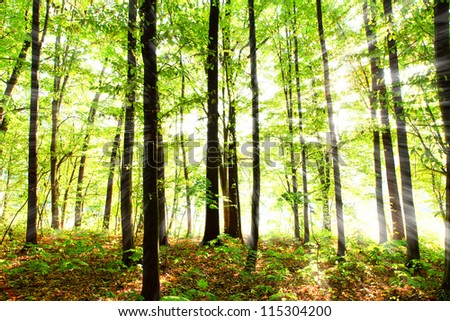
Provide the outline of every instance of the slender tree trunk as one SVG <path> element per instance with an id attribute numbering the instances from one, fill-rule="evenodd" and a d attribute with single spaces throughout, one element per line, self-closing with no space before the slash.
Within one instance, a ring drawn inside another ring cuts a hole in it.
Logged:
<path id="1" fill-rule="evenodd" d="M 30 117 L 29 136 L 29 151 L 28 174 L 28 212 L 27 219 L 26 242 L 28 243 L 37 244 L 37 231 L 36 224 L 38 209 L 38 200 L 37 189 L 38 185 L 37 172 L 38 174 L 37 143 L 38 115 L 39 87 L 39 79 L 38 75 L 39 71 L 39 65 L 41 46 L 39 39 L 40 17 L 40 0 L 33 0 L 32 27 L 32 54 L 31 77 Z"/>
<path id="2" fill-rule="evenodd" d="M 0 103 L 0 132 L 7 132 L 7 123 L 4 117 L 5 113 L 4 106 L 7 102 L 7 100 L 12 94 L 13 89 L 17 83 L 18 79 L 26 58 L 27 52 L 31 45 L 31 40 L 25 39 L 23 43 L 22 47 L 10 77 L 6 84 L 6 87 L 3 98 Z"/>
<path id="3" fill-rule="evenodd" d="M 31 45 L 31 41 L 27 39 L 25 39 L 19 54 L 17 60 L 10 77 L 6 84 L 6 86 L 4 94 L 5 97 L 11 97 L 12 93 L 13 90 L 18 81 L 19 76 L 26 58 L 27 53 Z M 3 113 L 3 107 L 0 111 Z"/>
<path id="4" fill-rule="evenodd" d="M 60 62 L 60 47 L 61 37 L 58 35 L 55 40 L 54 79 L 53 91 L 55 96 L 52 101 L 52 130 L 50 152 L 50 171 L 51 193 L 51 208 L 52 218 L 51 225 L 53 229 L 59 229 L 59 206 L 58 202 L 59 198 L 59 187 L 57 167 L 58 157 L 57 142 L 58 144 L 58 123 L 61 101 L 57 98 L 60 93 L 61 87 L 61 75 L 59 74 Z"/>
<path id="5" fill-rule="evenodd" d="M 375 189 L 376 197 L 377 211 L 377 215 L 379 227 L 379 243 L 381 244 L 387 242 L 387 227 L 385 214 L 384 209 L 383 190 L 381 160 L 380 139 L 380 135 L 379 130 L 373 130 L 373 143 L 374 165 L 375 177 L 376 185 Z M 376 110 L 373 108 L 371 108 L 371 118 L 373 122 L 377 120 Z"/>
<path id="6" fill-rule="evenodd" d="M 52 215 L 51 227 L 54 229 L 60 229 L 59 212 L 59 195 L 60 197 L 58 174 L 58 126 L 60 109 L 66 85 L 69 77 L 68 70 L 64 78 L 61 75 L 64 62 L 72 63 L 67 61 L 69 54 L 69 46 L 67 43 L 63 55 L 61 52 L 61 33 L 60 26 L 57 26 L 57 35 L 55 39 L 54 75 L 53 90 L 54 96 L 52 100 L 52 129 L 50 151 L 50 172 L 51 194 L 51 211 Z M 63 1 L 61 7 L 64 10 L 65 1 Z M 75 55 L 73 53 L 71 61 Z"/>
<path id="7" fill-rule="evenodd" d="M 2 208 L 2 212 L 0 216 L 0 222 L 2 222 L 2 220 L 6 219 L 6 215 L 9 197 L 10 197 L 10 193 L 8 193 L 10 185 L 11 175 L 10 176 L 11 170 L 12 165 L 13 167 L 12 157 L 13 153 L 12 152 L 12 145 L 11 144 L 9 154 L 9 159 L 6 168 L 6 180 L 4 188 L 5 191 L 3 201 Z"/>
<path id="8" fill-rule="evenodd" d="M 249 242 L 250 251 L 247 260 L 247 269 L 254 269 L 256 264 L 256 256 L 258 248 L 259 232 L 259 224 L 260 214 L 259 210 L 260 200 L 260 157 L 259 104 L 259 93 L 257 73 L 256 32 L 255 23 L 254 0 L 248 0 L 249 24 L 249 33 L 250 55 L 251 77 L 252 103 L 252 145 L 253 149 L 252 154 L 253 184 L 252 189 L 251 212 L 251 230 L 249 238 Z"/>
<path id="9" fill-rule="evenodd" d="M 450 48 L 449 25 L 449 3 L 446 1 L 435 0 L 434 9 L 434 35 L 435 57 L 435 63 L 437 79 L 439 103 L 442 115 L 444 127 L 446 146 L 446 187 L 445 226 L 445 250 L 444 273 L 442 288 L 447 291 L 450 291 L 450 152 L 449 148 L 450 140 Z"/>
<path id="10" fill-rule="evenodd" d="M 398 60 L 396 39 L 393 31 L 394 27 L 392 12 L 392 4 L 391 0 L 383 0 L 384 13 L 389 22 L 389 31 L 387 36 L 390 71 L 392 82 L 394 109 L 395 110 L 397 130 L 398 150 L 400 161 L 400 166 L 402 193 L 403 208 L 405 217 L 407 244 L 407 252 L 408 260 L 416 259 L 420 259 L 419 243 L 417 226 L 413 195 L 410 160 L 408 148 L 407 134 L 406 127 L 401 88 Z"/>
<path id="11" fill-rule="evenodd" d="M 241 220 L 239 190 L 238 165 L 237 152 L 236 118 L 236 112 L 234 94 L 234 88 L 235 86 L 233 78 L 234 73 L 233 71 L 231 53 L 231 43 L 230 36 L 231 32 L 230 28 L 231 4 L 231 0 L 227 0 L 225 7 L 225 16 L 227 20 L 224 24 L 223 30 L 225 83 L 226 87 L 228 106 L 228 123 L 227 128 L 229 136 L 228 137 L 227 160 L 226 165 L 228 176 L 228 201 L 229 223 L 226 233 L 233 237 L 242 239 Z"/>
<path id="12" fill-rule="evenodd" d="M 223 138 L 222 159 L 219 170 L 221 190 L 222 192 L 223 214 L 224 220 L 224 233 L 230 235 L 230 212 L 229 177 L 228 168 L 230 155 L 229 148 L 229 119 L 227 122 L 226 107 L 226 98 L 227 94 L 226 90 L 228 85 L 227 70 L 226 64 L 229 64 L 230 54 L 231 49 L 230 46 L 230 40 L 229 36 L 230 30 L 230 0 L 229 0 L 224 4 L 225 18 L 221 20 L 222 30 L 223 61 L 222 76 L 224 80 L 222 84 L 222 134 Z"/>
<path id="13" fill-rule="evenodd" d="M 330 167 L 329 152 L 326 150 L 322 151 L 322 158 L 316 162 L 318 171 L 321 188 L 322 213 L 323 217 L 323 228 L 328 231 L 331 231 L 331 219 L 329 203 L 329 192 L 331 187 L 330 174 Z"/>
<path id="14" fill-rule="evenodd" d="M 228 149 L 229 145 L 228 134 L 229 132 L 226 119 L 225 104 L 225 84 L 223 84 L 222 91 L 222 100 L 223 106 L 222 117 L 223 147 L 220 151 L 221 156 L 221 161 L 219 169 L 219 176 L 220 188 L 222 192 L 222 203 L 224 222 L 224 233 L 229 234 L 230 224 L 230 203 L 228 185 L 228 169 L 227 171 L 229 154 Z M 225 68 L 223 68 L 223 72 L 225 75 Z"/>
<path id="15" fill-rule="evenodd" d="M 0 134 L 7 131 L 7 127 L 8 125 L 4 118 L 5 114 L 4 105 L 7 104 L 8 100 L 12 95 L 12 91 L 17 83 L 29 49 L 31 45 L 31 41 L 26 38 L 24 40 L 15 65 L 13 69 L 10 77 L 6 84 L 4 95 L 0 102 Z M 25 14 L 25 20 L 27 26 L 28 24 L 28 10 Z M 2 149 L 0 145 L 0 154 Z"/>
<path id="16" fill-rule="evenodd" d="M 157 154 L 159 167 L 158 168 L 158 193 L 159 215 L 159 224 L 160 231 L 159 233 L 160 237 L 159 246 L 169 246 L 167 223 L 167 213 L 166 209 L 165 188 L 165 165 L 164 167 L 165 160 L 164 145 L 162 133 L 158 131 L 158 139 Z"/>
<path id="17" fill-rule="evenodd" d="M 136 46 L 136 40 L 134 36 L 134 32 L 136 28 L 137 4 L 137 0 L 129 0 L 128 23 L 128 43 L 127 56 L 128 60 L 127 69 L 127 88 L 126 95 L 125 118 L 123 152 L 121 174 L 121 215 L 122 237 L 122 252 L 123 250 L 122 260 L 126 266 L 132 265 L 131 256 L 131 250 L 135 248 L 133 234 L 133 222 L 132 218 L 133 210 L 132 198 L 133 188 L 133 158 L 134 136 L 135 130 L 134 126 L 136 97 L 136 58 L 135 54 Z"/>
<path id="18" fill-rule="evenodd" d="M 297 28 L 296 9 L 295 1 L 293 2 L 294 20 L 294 53 L 295 73 L 297 101 L 297 105 L 299 124 L 300 135 L 301 155 L 302 170 L 303 204 L 304 241 L 306 243 L 310 241 L 309 214 L 308 185 L 307 176 L 307 168 L 306 145 L 304 135 L 303 114 L 301 100 L 300 72 L 299 67 L 299 52 L 298 37 L 296 33 Z"/>
<path id="19" fill-rule="evenodd" d="M 111 213 L 113 192 L 114 176 L 116 166 L 118 159 L 117 160 L 119 145 L 120 147 L 121 134 L 123 119 L 122 114 L 118 119 L 116 133 L 112 147 L 110 158 L 109 167 L 106 196 L 105 205 L 103 224 L 103 230 L 109 230 Z"/>
<path id="20" fill-rule="evenodd" d="M 191 237 L 192 233 L 192 208 L 190 190 L 189 176 L 189 172 L 186 153 L 185 141 L 185 137 L 183 128 L 184 122 L 184 109 L 183 102 L 180 106 L 180 144 L 182 155 L 185 192 L 186 203 L 187 221 L 187 231 L 186 236 L 187 238 Z M 182 70 L 181 98 L 184 103 L 185 96 L 185 85 L 186 81 L 185 73 L 183 67 L 183 58 L 180 52 L 180 66 Z"/>
<path id="21" fill-rule="evenodd" d="M 97 106 L 100 99 L 101 93 L 97 92 L 94 97 L 92 104 L 90 108 L 86 129 L 86 134 L 85 134 L 81 151 L 82 154 L 80 158 L 80 162 L 78 174 L 76 194 L 75 211 L 75 215 L 74 226 L 77 227 L 81 226 L 82 221 L 83 203 L 83 197 L 84 199 L 83 190 L 84 175 L 85 171 L 86 159 L 87 158 L 86 153 L 89 146 L 90 137 L 91 137 L 92 126 L 95 120 Z M 99 78 L 101 83 L 105 69 L 104 66 Z"/>
<path id="22" fill-rule="evenodd" d="M 287 105 L 288 117 L 289 139 L 290 164 L 292 185 L 293 201 L 292 208 L 293 206 L 294 222 L 294 234 L 296 239 L 300 241 L 300 226 L 298 204 L 298 194 L 297 171 L 297 166 L 295 158 L 294 144 L 293 109 L 292 77 L 291 56 L 290 58 L 291 47 L 290 38 L 292 36 L 288 30 L 286 30 L 286 35 L 287 47 L 289 54 L 289 58 L 287 61 L 288 67 L 286 81 L 287 79 L 287 90 L 288 94 Z"/>
<path id="23" fill-rule="evenodd" d="M 157 62 L 156 42 L 157 30 L 156 0 L 144 0 L 141 8 L 143 24 L 143 33 L 141 37 L 142 47 L 142 54 L 144 65 L 144 90 L 143 94 L 144 100 L 143 104 L 144 114 L 144 150 L 143 173 L 143 202 L 144 224 L 143 257 L 143 276 L 142 295 L 145 300 L 150 300 L 154 301 L 160 299 L 159 262 L 159 212 L 158 189 L 158 165 L 157 153 L 159 122 L 158 118 L 159 108 Z"/>
<path id="24" fill-rule="evenodd" d="M 328 115 L 330 142 L 331 151 L 333 168 L 334 186 L 336 209 L 338 232 L 338 248 L 337 255 L 341 257 L 345 256 L 345 240 L 344 225 L 343 206 L 341 190 L 341 183 L 339 159 L 339 153 L 335 130 L 333 110 L 333 105 L 331 95 L 330 81 L 329 77 L 328 54 L 323 27 L 322 15 L 321 0 L 316 0 L 317 7 L 318 27 L 322 52 L 322 57 L 324 69 L 324 81 Z"/>
<path id="25" fill-rule="evenodd" d="M 379 229 L 379 242 L 381 244 L 387 241 L 387 234 L 386 221 L 384 209 L 382 178 L 382 176 L 380 142 L 380 133 L 378 129 L 373 130 L 373 144 L 374 166 L 376 186 L 375 190 L 376 194 L 377 210 Z M 368 16 L 368 5 L 366 0 L 363 6 L 363 10 L 365 29 L 370 59 L 372 79 L 372 88 L 369 95 L 371 119 L 374 123 L 377 121 L 376 109 L 378 105 L 376 89 L 379 85 L 377 77 L 377 67 L 378 69 L 376 54 L 375 50 L 376 46 L 376 38 L 371 27 Z"/>
<path id="26" fill-rule="evenodd" d="M 319 148 L 319 157 L 316 161 L 316 166 L 318 171 L 318 175 L 320 184 L 320 188 L 322 211 L 322 219 L 323 229 L 331 232 L 331 219 L 329 201 L 330 195 L 329 197 L 331 187 L 330 170 L 331 165 L 330 162 L 330 154 L 328 148 L 326 147 L 326 143 L 324 144 L 320 135 L 317 135 L 318 144 Z M 313 97 L 313 105 L 317 105 L 317 98 L 318 94 L 314 92 Z M 316 77 L 313 77 L 312 82 L 312 88 L 316 88 Z"/>
<path id="27" fill-rule="evenodd" d="M 400 240 L 405 238 L 405 236 L 402 209 L 398 186 L 398 185 L 392 139 L 388 110 L 386 99 L 387 94 L 384 79 L 384 72 L 377 64 L 375 75 L 376 73 L 376 79 L 377 87 L 375 87 L 381 107 L 380 114 L 381 123 L 383 127 L 383 131 L 381 135 L 384 151 L 386 174 L 392 220 L 393 236 L 392 236 L 394 240 Z"/>
<path id="28" fill-rule="evenodd" d="M 77 168 L 77 163 L 75 160 L 75 164 L 74 164 L 71 172 L 70 177 L 68 181 L 66 189 L 64 193 L 62 207 L 61 213 L 60 228 L 63 229 L 64 229 L 65 220 L 67 207 L 68 199 L 69 197 L 70 187 L 75 177 L 75 173 Z"/>
<path id="29" fill-rule="evenodd" d="M 206 195 L 206 218 L 204 234 L 202 244 L 207 244 L 216 239 L 220 233 L 219 220 L 219 169 L 221 161 L 218 140 L 218 120 L 219 116 L 218 111 L 218 39 L 219 17 L 219 1 L 215 0 L 210 0 L 209 30 L 208 55 L 206 64 L 207 66 L 208 90 L 208 114 L 207 137 L 206 170 L 206 177 L 208 184 Z"/>
<path id="30" fill-rule="evenodd" d="M 280 45 L 278 54 L 283 84 L 283 89 L 285 98 L 286 112 L 288 123 L 288 131 L 289 135 L 287 144 L 289 147 L 289 165 L 286 166 L 290 169 L 290 178 L 292 182 L 292 191 L 291 188 L 291 184 L 287 175 L 286 176 L 286 180 L 289 186 L 288 190 L 289 196 L 288 201 L 290 201 L 294 219 L 294 235 L 296 239 L 300 240 L 300 233 L 299 218 L 297 197 L 298 189 L 294 148 L 293 137 L 294 137 L 293 124 L 293 106 L 292 108 L 293 101 L 291 84 L 292 80 L 292 76 L 290 56 L 291 47 L 290 40 L 291 35 L 287 27 L 285 36 L 286 40 L 286 49 L 288 53 L 286 61 L 283 60 L 283 52 L 282 45 Z M 288 65 L 285 72 L 284 64 Z"/>

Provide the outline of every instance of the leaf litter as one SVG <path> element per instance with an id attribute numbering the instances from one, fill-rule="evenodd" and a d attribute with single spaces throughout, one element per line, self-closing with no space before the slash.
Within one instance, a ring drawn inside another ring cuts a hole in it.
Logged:
<path id="1" fill-rule="evenodd" d="M 347 257 L 341 262 L 335 255 L 335 239 L 320 235 L 315 238 L 315 243 L 302 244 L 289 238 L 273 238 L 260 241 L 256 269 L 252 271 L 245 271 L 247 247 L 239 241 L 226 236 L 221 236 L 222 246 L 199 246 L 199 239 L 185 239 L 173 240 L 171 245 L 160 249 L 160 268 L 161 294 L 165 300 L 237 300 L 241 301 L 282 300 L 357 300 L 361 301 L 398 300 L 442 300 L 449 299 L 439 289 L 442 278 L 443 254 L 434 245 L 422 246 L 423 259 L 405 266 L 404 243 L 396 241 L 381 245 L 369 241 L 363 242 L 349 241 Z M 68 301 L 103 300 L 141 300 L 142 267 L 139 262 L 143 251 L 138 247 L 132 255 L 136 262 L 130 269 L 121 263 L 121 237 L 82 231 L 42 236 L 38 245 L 25 248 L 24 243 L 9 240 L 0 246 L 0 300 Z"/>

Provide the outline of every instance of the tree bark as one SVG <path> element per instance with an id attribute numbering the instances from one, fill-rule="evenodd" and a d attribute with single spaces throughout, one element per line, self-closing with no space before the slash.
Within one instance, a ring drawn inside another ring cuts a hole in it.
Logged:
<path id="1" fill-rule="evenodd" d="M 331 186 L 330 169 L 330 154 L 328 148 L 326 147 L 326 143 L 324 144 L 320 135 L 317 135 L 319 150 L 320 155 L 316 161 L 316 166 L 318 171 L 318 175 L 320 184 L 320 188 L 322 211 L 322 219 L 323 229 L 331 232 L 331 221 L 329 201 L 329 194 Z M 313 93 L 313 105 L 317 105 L 317 93 Z M 312 88 L 316 88 L 316 77 L 313 77 L 312 82 Z"/>
<path id="2" fill-rule="evenodd" d="M 40 16 L 40 0 L 33 0 L 32 23 L 32 54 L 31 77 L 30 115 L 29 126 L 29 146 L 28 177 L 28 213 L 27 218 L 26 241 L 28 243 L 37 244 L 37 229 L 36 225 L 38 209 L 38 196 L 37 189 L 38 185 L 37 172 L 38 174 L 37 143 L 38 115 L 39 89 L 39 79 L 38 75 L 40 58 L 41 44 L 39 40 Z"/>
<path id="3" fill-rule="evenodd" d="M 316 161 L 321 189 L 322 212 L 323 218 L 323 228 L 328 231 L 331 231 L 331 220 L 329 202 L 329 192 L 331 187 L 330 172 L 330 167 L 329 152 L 326 150 L 319 151 L 322 155 L 320 159 Z"/>
<path id="4" fill-rule="evenodd" d="M 291 43 L 290 39 L 292 36 L 286 27 L 286 38 L 287 48 L 289 55 L 287 62 L 288 65 L 286 79 L 286 103 L 288 120 L 289 140 L 289 147 L 290 165 L 292 185 L 292 191 L 293 195 L 292 204 L 294 219 L 294 234 L 296 239 L 300 241 L 300 226 L 298 204 L 298 194 L 297 171 L 297 166 L 295 158 L 294 144 L 293 109 L 292 77 L 291 54 Z"/>
<path id="5" fill-rule="evenodd" d="M 54 96 L 52 100 L 52 129 L 50 151 L 50 172 L 51 194 L 51 210 L 52 216 L 51 227 L 54 229 L 59 229 L 59 206 L 58 202 L 59 198 L 59 187 L 57 166 L 58 158 L 57 139 L 58 141 L 58 123 L 61 100 L 57 97 L 61 95 L 62 96 L 61 86 L 60 63 L 60 50 L 61 38 L 58 34 L 55 40 L 54 76 L 53 92 Z"/>
<path id="6" fill-rule="evenodd" d="M 206 218 L 204 234 L 202 244 L 207 244 L 216 239 L 220 233 L 219 220 L 219 169 L 221 161 L 218 140 L 218 120 L 219 116 L 218 111 L 218 39 L 219 17 L 219 2 L 216 0 L 211 0 L 210 5 L 208 55 L 206 64 L 208 83 L 208 109 L 207 140 L 206 167 L 206 177 L 208 185 L 206 192 Z"/>
<path id="7" fill-rule="evenodd" d="M 112 203 L 113 190 L 114 176 L 116 165 L 118 161 L 117 157 L 121 138 L 121 134 L 123 119 L 122 114 L 118 119 L 117 124 L 117 128 L 113 143 L 110 157 L 108 178 L 105 205 L 103 224 L 103 230 L 109 230 L 111 213 Z"/>
<path id="8" fill-rule="evenodd" d="M 384 80 L 384 71 L 380 68 L 376 67 L 376 77 L 378 86 L 374 89 L 376 89 L 381 107 L 380 114 L 381 123 L 383 127 L 383 131 L 381 135 L 384 151 L 386 174 L 392 220 L 393 235 L 392 236 L 394 240 L 400 240 L 405 238 L 405 235 L 401 202 L 398 185 L 392 139 L 388 110 L 386 99 L 387 92 Z"/>
<path id="9" fill-rule="evenodd" d="M 450 151 L 449 147 L 450 141 L 450 48 L 449 25 L 449 3 L 446 1 L 435 0 L 434 9 L 434 33 L 435 63 L 438 89 L 439 105 L 441 110 L 445 136 L 446 146 L 446 189 L 445 224 L 445 249 L 444 272 L 442 287 L 445 291 L 450 291 Z"/>
<path id="10" fill-rule="evenodd" d="M 156 0 L 144 0 L 141 8 L 143 25 L 143 33 L 141 37 L 142 47 L 142 54 L 144 66 L 144 87 L 143 94 L 144 100 L 143 104 L 144 114 L 144 150 L 143 173 L 143 203 L 144 225 L 143 256 L 143 280 L 141 293 L 145 300 L 150 300 L 155 301 L 160 299 L 159 262 L 159 212 L 158 189 L 158 165 L 157 153 L 159 122 L 158 118 L 159 108 L 157 62 L 156 42 L 157 30 L 157 25 Z"/>
<path id="11" fill-rule="evenodd" d="M 375 186 L 377 209 L 377 214 L 379 226 L 379 243 L 381 244 L 387 242 L 387 234 L 386 221 L 384 209 L 381 161 L 380 138 L 380 131 L 376 128 L 373 132 L 373 143 L 374 165 L 376 188 Z M 377 89 L 380 83 L 379 79 L 377 78 L 378 70 L 378 62 L 376 56 L 376 37 L 372 31 L 372 27 L 369 21 L 368 12 L 368 5 L 366 0 L 363 5 L 364 22 L 369 54 L 370 58 L 372 85 L 371 91 L 369 94 L 370 109 L 371 115 L 371 120 L 375 123 L 377 120 L 376 110 L 379 103 L 377 99 Z"/>
<path id="12" fill-rule="evenodd" d="M 225 13 L 227 20 L 224 27 L 223 26 L 224 58 L 225 79 L 228 105 L 228 121 L 227 128 L 229 136 L 228 137 L 228 147 L 226 150 L 227 160 L 226 165 L 228 176 L 228 188 L 228 205 L 229 221 L 228 228 L 226 231 L 230 236 L 242 239 L 241 218 L 239 192 L 238 162 L 237 155 L 236 112 L 234 93 L 234 89 L 235 85 L 233 76 L 234 74 L 232 65 L 231 50 L 230 30 L 231 0 L 226 0 Z"/>
<path id="13" fill-rule="evenodd" d="M 331 96 L 331 92 L 329 76 L 328 55 L 323 27 L 322 14 L 321 0 L 316 0 L 317 9 L 318 27 L 319 34 L 322 52 L 322 56 L 324 71 L 324 77 L 325 93 L 328 113 L 329 133 L 330 144 L 333 168 L 334 186 L 338 233 L 338 248 L 337 255 L 341 257 L 345 256 L 346 249 L 345 246 L 344 218 L 343 213 L 343 206 L 341 190 L 341 183 L 339 159 L 339 152 L 336 137 L 333 110 L 333 105 Z"/>
<path id="14" fill-rule="evenodd" d="M 77 162 L 76 160 L 71 172 L 70 177 L 67 183 L 67 187 L 66 187 L 63 198 L 61 214 L 60 227 L 62 229 L 64 229 L 65 220 L 67 207 L 68 199 L 69 197 L 70 187 L 75 177 L 75 173 L 77 168 Z"/>
<path id="15" fill-rule="evenodd" d="M 309 212 L 308 187 L 307 172 L 306 142 L 305 144 L 304 132 L 303 115 L 301 100 L 300 72 L 299 67 L 299 50 L 298 37 L 296 33 L 297 28 L 296 9 L 295 1 L 293 2 L 294 24 L 294 56 L 296 88 L 297 100 L 298 119 L 298 123 L 300 134 L 301 155 L 302 171 L 303 212 L 304 237 L 303 242 L 307 243 L 310 241 Z"/>
<path id="16" fill-rule="evenodd" d="M 187 229 L 186 236 L 187 238 L 191 237 L 192 233 L 192 208 L 190 190 L 189 176 L 189 172 L 186 153 L 185 141 L 185 137 L 183 128 L 184 122 L 184 109 L 183 105 L 185 97 L 185 85 L 186 81 L 185 73 L 183 67 L 183 58 L 180 52 L 180 66 L 182 71 L 181 86 L 181 94 L 182 104 L 180 104 L 180 145 L 182 154 L 183 170 L 185 190 L 186 205 L 187 219 Z"/>
<path id="17" fill-rule="evenodd" d="M 137 84 L 136 79 L 137 66 L 135 53 L 136 47 L 136 40 L 134 36 L 134 32 L 136 28 L 137 4 L 137 0 L 129 0 L 128 23 L 127 76 L 125 116 L 123 151 L 121 174 L 121 215 L 122 237 L 122 252 L 123 250 L 122 260 L 127 267 L 132 264 L 131 257 L 131 250 L 135 248 L 133 234 L 133 222 L 132 218 L 133 208 L 132 200 L 133 186 L 133 156 L 135 125 L 134 127 L 136 96 L 136 88 Z"/>
<path id="18" fill-rule="evenodd" d="M 402 198 L 406 229 L 407 245 L 407 252 L 408 260 L 416 259 L 420 259 L 419 243 L 416 218 L 413 195 L 410 160 L 408 148 L 407 134 L 403 104 L 398 61 L 397 46 L 394 31 L 394 26 L 392 14 L 392 4 L 391 0 L 383 0 L 384 15 L 388 18 L 389 30 L 387 37 L 390 71 L 392 82 L 393 98 L 397 129 L 398 150 L 400 161 L 400 166 L 402 193 Z"/>
<path id="19" fill-rule="evenodd" d="M 51 211 L 52 215 L 51 227 L 54 229 L 60 229 L 59 206 L 59 197 L 60 195 L 58 173 L 58 127 L 60 109 L 65 90 L 69 77 L 69 70 L 75 55 L 75 51 L 74 49 L 70 60 L 68 60 L 69 54 L 69 44 L 66 44 L 63 54 L 61 54 L 61 33 L 60 26 L 57 26 L 57 35 L 55 39 L 54 75 L 53 90 L 54 96 L 52 100 L 52 129 L 50 151 L 50 172 L 51 194 Z M 65 2 L 64 0 L 61 7 L 63 12 Z"/>
<path id="20" fill-rule="evenodd" d="M 255 22 L 254 0 L 248 0 L 249 26 L 250 61 L 251 71 L 252 110 L 252 157 L 253 181 L 251 207 L 251 230 L 248 243 L 250 248 L 249 255 L 247 259 L 247 269 L 254 269 L 256 264 L 256 257 L 258 248 L 259 232 L 259 224 L 260 214 L 259 210 L 260 204 L 260 147 L 259 112 L 259 91 L 257 73 L 256 33 Z"/>
<path id="21" fill-rule="evenodd" d="M 158 168 L 158 193 L 159 215 L 159 224 L 160 231 L 159 233 L 160 237 L 159 246 L 168 246 L 169 244 L 167 222 L 166 202 L 165 197 L 165 168 L 164 164 L 165 160 L 164 147 L 162 132 L 158 132 L 158 139 L 157 154 L 159 167 Z"/>

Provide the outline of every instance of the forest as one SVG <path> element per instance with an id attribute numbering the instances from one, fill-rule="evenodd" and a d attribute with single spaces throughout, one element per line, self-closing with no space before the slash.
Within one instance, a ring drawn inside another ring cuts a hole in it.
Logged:
<path id="1" fill-rule="evenodd" d="M 164 300 L 171 301 L 355 300 L 361 301 L 450 300 L 450 60 L 449 1 L 443 0 L 102 0 L 1 0 L 0 5 L 0 211 L 0 301 Z"/>

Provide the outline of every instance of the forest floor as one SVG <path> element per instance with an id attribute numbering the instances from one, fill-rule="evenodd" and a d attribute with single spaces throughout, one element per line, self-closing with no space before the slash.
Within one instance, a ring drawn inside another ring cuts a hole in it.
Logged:
<path id="1" fill-rule="evenodd" d="M 226 237 L 222 238 L 224 246 L 199 247 L 199 240 L 172 240 L 171 246 L 161 248 L 160 268 L 162 297 L 167 300 L 392 300 L 444 300 L 449 298 L 439 290 L 444 259 L 442 248 L 434 244 L 421 244 L 422 259 L 405 266 L 405 242 L 394 241 L 381 245 L 362 239 L 348 239 L 346 261 L 338 261 L 335 255 L 335 241 L 333 237 L 324 234 L 315 237 L 313 242 L 304 245 L 289 238 L 273 238 L 260 241 L 256 269 L 251 272 L 245 272 L 246 247 L 239 242 Z M 121 237 L 78 231 L 60 233 L 41 236 L 39 245 L 24 249 L 24 244 L 14 240 L 7 240 L 0 247 L 0 300 L 141 300 L 142 269 L 140 263 L 128 269 L 121 262 Z M 134 254 L 137 263 L 143 252 L 139 249 Z"/>

